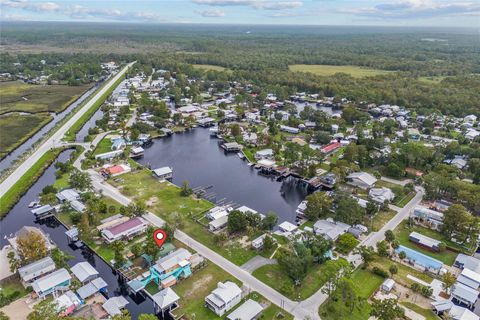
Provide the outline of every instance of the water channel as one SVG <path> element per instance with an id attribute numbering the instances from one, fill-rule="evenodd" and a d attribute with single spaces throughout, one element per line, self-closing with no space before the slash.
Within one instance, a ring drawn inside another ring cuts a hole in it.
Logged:
<path id="1" fill-rule="evenodd" d="M 44 126 L 36 133 L 28 139 L 0 161 L 0 172 L 10 167 L 16 159 L 17 159 L 26 151 L 36 142 L 47 133 L 61 120 L 66 116 L 75 108 L 81 103 L 89 97 L 98 87 L 98 85 L 94 86 L 82 95 L 65 109 L 65 110 L 57 114 L 53 114 L 53 119 L 49 123 Z"/>
<path id="2" fill-rule="evenodd" d="M 188 132 L 175 134 L 169 137 L 156 139 L 151 147 L 146 149 L 144 157 L 138 160 L 141 164 L 149 166 L 153 169 L 169 165 L 173 170 L 173 183 L 180 186 L 184 180 L 189 181 L 191 187 L 208 186 L 214 186 L 207 192 L 215 193 L 217 201 L 224 198 L 239 205 L 245 205 L 264 214 L 273 210 L 279 217 L 279 223 L 286 221 L 295 222 L 295 211 L 298 205 L 306 195 L 305 187 L 294 178 L 289 178 L 281 182 L 258 174 L 258 171 L 251 167 L 235 153 L 226 153 L 220 148 L 218 139 L 210 136 L 208 129 L 197 128 Z"/>

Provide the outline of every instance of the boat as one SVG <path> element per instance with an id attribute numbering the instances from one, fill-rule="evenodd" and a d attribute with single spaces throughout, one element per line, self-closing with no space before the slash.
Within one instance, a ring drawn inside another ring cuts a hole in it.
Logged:
<path id="1" fill-rule="evenodd" d="M 214 136 L 218 134 L 218 130 L 219 131 L 217 126 L 209 128 L 210 134 L 210 135 Z"/>
<path id="2" fill-rule="evenodd" d="M 37 208 L 39 206 L 39 202 L 37 201 L 33 201 L 29 203 L 28 208 Z"/>
<path id="3" fill-rule="evenodd" d="M 245 157 L 246 156 L 242 153 L 240 152 L 236 154 L 238 155 L 240 159 L 244 159 Z"/>

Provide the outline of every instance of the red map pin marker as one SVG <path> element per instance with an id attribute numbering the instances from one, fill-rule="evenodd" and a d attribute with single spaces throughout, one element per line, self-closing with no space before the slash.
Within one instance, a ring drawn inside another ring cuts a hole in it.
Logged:
<path id="1" fill-rule="evenodd" d="M 165 231 L 161 229 L 156 229 L 153 234 L 154 240 L 159 248 L 160 247 L 161 247 L 165 241 L 166 239 L 166 233 Z"/>

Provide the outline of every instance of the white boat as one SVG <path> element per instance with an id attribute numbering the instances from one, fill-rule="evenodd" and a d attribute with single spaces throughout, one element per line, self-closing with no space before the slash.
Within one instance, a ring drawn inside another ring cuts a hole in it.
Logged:
<path id="1" fill-rule="evenodd" d="M 218 134 L 218 127 L 216 126 L 214 127 L 209 128 L 210 134 L 210 135 L 214 136 Z"/>
<path id="2" fill-rule="evenodd" d="M 33 201 L 29 203 L 28 208 L 35 208 L 39 206 L 39 202 L 37 201 Z"/>
<path id="3" fill-rule="evenodd" d="M 238 155 L 240 159 L 244 159 L 245 157 L 246 156 L 242 153 L 240 152 L 236 154 Z"/>

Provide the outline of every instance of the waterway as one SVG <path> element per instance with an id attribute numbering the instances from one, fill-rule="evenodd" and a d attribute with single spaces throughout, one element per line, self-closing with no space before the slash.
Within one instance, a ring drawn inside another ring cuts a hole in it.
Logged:
<path id="1" fill-rule="evenodd" d="M 44 126 L 36 133 L 28 139 L 0 161 L 0 172 L 6 169 L 10 168 L 11 165 L 35 143 L 38 141 L 46 134 L 61 120 L 66 116 L 75 108 L 81 103 L 89 97 L 98 87 L 98 85 L 93 87 L 86 92 L 75 101 L 71 104 L 63 111 L 57 114 L 53 114 L 53 120 Z"/>
<path id="2" fill-rule="evenodd" d="M 9 243 L 5 237 L 8 237 L 24 226 L 34 226 L 42 229 L 61 250 L 75 258 L 69 261 L 70 267 L 78 262 L 87 261 L 92 264 L 108 284 L 108 297 L 124 295 L 129 302 L 127 308 L 135 320 L 140 313 L 154 313 L 153 302 L 148 299 L 144 299 L 140 297 L 135 298 L 128 296 L 124 286 L 119 280 L 117 276 L 109 265 L 107 264 L 93 252 L 87 248 L 81 249 L 74 249 L 67 244 L 67 238 L 65 234 L 66 228 L 53 218 L 45 223 L 40 224 L 36 222 L 27 205 L 36 198 L 44 186 L 54 183 L 55 179 L 55 170 L 54 165 L 51 165 L 40 178 L 27 192 L 5 217 L 0 222 L 0 248 Z M 63 151 L 59 156 L 57 160 L 63 162 L 68 160 L 72 150 Z"/>
<path id="3" fill-rule="evenodd" d="M 264 214 L 272 210 L 279 216 L 279 223 L 286 221 L 295 222 L 295 211 L 298 205 L 305 197 L 307 193 L 304 186 L 295 178 L 289 178 L 281 182 L 258 174 L 257 170 L 247 165 L 247 161 L 240 159 L 236 153 L 225 153 L 219 145 L 221 140 L 211 137 L 208 129 L 197 128 L 188 132 L 175 134 L 169 137 L 155 139 L 153 145 L 145 150 L 145 156 L 137 161 L 153 169 L 169 165 L 173 170 L 173 183 L 180 186 L 184 180 L 189 182 L 191 187 L 214 186 L 206 192 L 216 193 L 216 202 L 224 198 L 239 205 L 245 205 Z"/>

